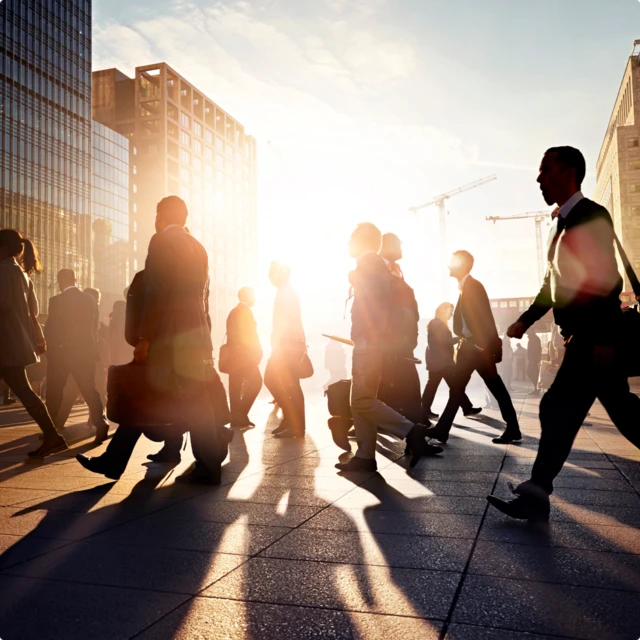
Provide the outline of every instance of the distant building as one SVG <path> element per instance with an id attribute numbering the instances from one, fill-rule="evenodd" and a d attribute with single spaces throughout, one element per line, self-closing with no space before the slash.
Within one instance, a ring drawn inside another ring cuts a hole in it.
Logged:
<path id="1" fill-rule="evenodd" d="M 130 282 L 129 203 L 129 139 L 101 124 L 94 121 L 92 125 L 92 179 L 93 285 L 102 292 L 102 311 L 104 316 L 110 312 L 114 301 L 124 299 L 123 292 Z"/>
<path id="2" fill-rule="evenodd" d="M 190 214 L 188 224 L 191 233 L 203 243 L 210 256 L 211 308 L 214 336 L 219 341 L 223 336 L 226 316 L 236 302 L 236 292 L 240 286 L 251 283 L 255 279 L 257 247 L 256 169 L 256 143 L 254 138 L 246 134 L 242 125 L 165 63 L 136 67 L 134 79 L 114 69 L 93 72 L 93 118 L 130 139 L 130 212 L 131 266 L 134 272 L 143 268 L 149 240 L 154 232 L 155 209 L 158 201 L 167 195 L 179 195 L 188 203 Z"/>
<path id="3" fill-rule="evenodd" d="M 597 173 L 597 180 L 594 199 L 609 210 L 613 218 L 616 230 L 635 269 L 640 271 L 640 40 L 637 40 L 627 63 L 598 159 L 596 167 Z M 625 290 L 630 291 L 629 282 L 625 275 Z"/>
<path id="4" fill-rule="evenodd" d="M 56 272 L 63 267 L 75 269 L 81 286 L 91 286 L 91 219 L 90 212 L 91 164 L 91 2 L 87 0 L 4 1 L 0 3 L 0 227 L 16 228 L 34 241 L 42 256 L 45 272 L 33 281 L 44 314 L 50 296 L 56 293 Z"/>

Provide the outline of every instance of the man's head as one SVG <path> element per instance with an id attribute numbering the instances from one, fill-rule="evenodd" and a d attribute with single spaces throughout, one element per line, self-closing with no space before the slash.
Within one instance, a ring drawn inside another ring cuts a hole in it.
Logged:
<path id="1" fill-rule="evenodd" d="M 101 293 L 98 289 L 92 288 L 84 288 L 83 292 L 92 296 L 95 300 L 98 305 L 100 305 L 101 299 Z"/>
<path id="2" fill-rule="evenodd" d="M 549 148 L 545 153 L 541 163 L 537 180 L 540 186 L 544 200 L 549 205 L 556 204 L 561 207 L 573 194 L 580 190 L 586 173 L 586 165 L 585 158 L 579 150 L 569 146 L 563 146 Z"/>
<path id="3" fill-rule="evenodd" d="M 351 235 L 348 245 L 349 249 L 349 253 L 352 258 L 357 258 L 364 253 L 368 251 L 373 251 L 377 253 L 380 251 L 382 243 L 382 235 L 380 231 L 374 224 L 366 222 L 358 224 L 356 228 Z"/>
<path id="4" fill-rule="evenodd" d="M 269 276 L 269 280 L 275 287 L 280 288 L 289 282 L 290 274 L 290 269 L 287 265 L 274 261 L 270 264 Z"/>
<path id="5" fill-rule="evenodd" d="M 392 233 L 387 233 L 382 236 L 382 243 L 380 251 L 380 255 L 391 262 L 396 262 L 403 258 L 402 247 L 402 243 L 398 236 Z"/>
<path id="6" fill-rule="evenodd" d="M 188 210 L 185 202 L 177 196 L 169 196 L 164 198 L 158 203 L 155 227 L 158 233 L 162 232 L 165 228 L 171 225 L 176 225 L 185 226 L 188 215 Z"/>
<path id="7" fill-rule="evenodd" d="M 71 269 L 61 269 L 57 275 L 57 279 L 58 285 L 61 291 L 63 291 L 69 287 L 76 286 L 76 279 L 75 272 Z"/>
<path id="8" fill-rule="evenodd" d="M 249 307 L 253 307 L 255 303 L 255 295 L 254 290 L 250 287 L 246 286 L 241 288 L 238 292 L 238 298 L 241 303 L 243 303 Z"/>
<path id="9" fill-rule="evenodd" d="M 471 253 L 465 250 L 458 250 L 453 253 L 449 266 L 450 276 L 459 280 L 460 280 L 470 273 L 474 264 L 474 258 Z"/>

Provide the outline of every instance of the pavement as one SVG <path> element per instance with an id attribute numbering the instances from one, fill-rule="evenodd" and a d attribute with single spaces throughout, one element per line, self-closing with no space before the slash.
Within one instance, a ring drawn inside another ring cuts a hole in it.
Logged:
<path id="1" fill-rule="evenodd" d="M 538 401 L 521 389 L 513 394 L 525 437 L 522 444 L 502 447 L 490 441 L 502 429 L 496 412 L 486 411 L 478 420 L 459 418 L 442 457 L 423 460 L 409 471 L 402 444 L 383 436 L 379 440 L 379 473 L 340 477 L 333 466 L 341 452 L 330 442 L 325 404 L 319 395 L 308 402 L 308 436 L 304 442 L 273 439 L 268 433 L 277 423 L 265 398 L 257 403 L 254 414 L 258 428 L 236 434 L 219 488 L 175 485 L 173 480 L 190 465 L 190 454 L 175 468 L 147 462 L 146 455 L 160 446 L 142 438 L 124 476 L 117 483 L 84 470 L 72 457 L 92 449 L 83 409 L 75 409 L 67 434 L 73 449 L 39 463 L 24 463 L 26 451 L 38 446 L 37 429 L 19 406 L 0 410 L 0 635 L 1 640 L 233 639 L 272 640 L 306 639 L 429 640 L 637 639 L 640 635 L 640 452 L 619 435 L 600 406 L 595 405 L 558 480 L 548 527 L 513 521 L 487 507 L 485 496 L 495 491 L 506 496 L 506 482 L 527 479 L 539 440 Z M 442 408 L 446 395 L 441 391 L 435 409 Z"/>

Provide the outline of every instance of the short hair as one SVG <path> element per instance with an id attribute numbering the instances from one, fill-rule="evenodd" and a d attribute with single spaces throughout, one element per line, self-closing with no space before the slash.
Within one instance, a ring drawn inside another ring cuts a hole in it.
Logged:
<path id="1" fill-rule="evenodd" d="M 376 252 L 380 251 L 382 243 L 382 234 L 378 227 L 372 223 L 368 222 L 358 224 L 351 237 L 364 245 L 367 250 L 372 250 Z"/>
<path id="2" fill-rule="evenodd" d="M 549 148 L 545 153 L 545 156 L 551 153 L 556 154 L 557 162 L 565 168 L 575 170 L 575 177 L 578 188 L 582 188 L 581 187 L 586 174 L 586 161 L 580 150 L 570 146 L 558 146 Z"/>
<path id="3" fill-rule="evenodd" d="M 67 268 L 65 268 L 58 271 L 57 276 L 57 281 L 76 281 L 76 275 L 74 270 Z"/>
<path id="4" fill-rule="evenodd" d="M 249 297 L 254 295 L 254 292 L 252 288 L 248 286 L 245 286 L 240 288 L 237 295 L 240 302 L 246 300 L 248 296 Z"/>
<path id="5" fill-rule="evenodd" d="M 457 250 L 453 252 L 453 256 L 455 256 L 462 261 L 462 263 L 466 266 L 468 271 L 470 272 L 474 265 L 474 259 L 473 255 L 469 252 L 465 250 Z"/>
<path id="6" fill-rule="evenodd" d="M 157 204 L 157 214 L 162 216 L 164 220 L 170 224 L 177 224 L 183 226 L 185 225 L 188 217 L 188 209 L 186 203 L 178 196 L 172 195 L 164 198 Z"/>

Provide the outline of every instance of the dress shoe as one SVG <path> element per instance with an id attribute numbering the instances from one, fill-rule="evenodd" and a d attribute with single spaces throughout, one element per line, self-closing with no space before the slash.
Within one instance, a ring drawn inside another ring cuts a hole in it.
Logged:
<path id="1" fill-rule="evenodd" d="M 220 474 L 204 474 L 194 470 L 188 473 L 182 475 L 175 478 L 175 483 L 180 484 L 202 485 L 219 486 L 221 483 L 221 479 Z"/>
<path id="2" fill-rule="evenodd" d="M 462 414 L 466 417 L 474 416 L 479 414 L 483 411 L 481 407 L 472 407 L 471 409 L 465 412 Z"/>
<path id="3" fill-rule="evenodd" d="M 279 439 L 305 439 L 305 433 L 303 432 L 301 433 L 288 428 L 283 431 L 274 432 L 274 438 Z"/>
<path id="4" fill-rule="evenodd" d="M 356 457 L 355 456 L 345 463 L 336 463 L 335 468 L 343 472 L 377 472 L 377 464 L 375 459 L 367 459 Z"/>
<path id="5" fill-rule="evenodd" d="M 283 420 L 277 428 L 272 431 L 272 435 L 277 436 L 278 434 L 283 432 L 289 429 L 288 425 Z"/>
<path id="6" fill-rule="evenodd" d="M 93 443 L 97 445 L 102 443 L 109 438 L 109 430 L 110 426 L 108 422 L 105 420 L 97 425 L 96 426 L 96 435 Z"/>
<path id="7" fill-rule="evenodd" d="M 86 469 L 92 472 L 103 475 L 110 479 L 117 480 L 121 477 L 121 474 L 113 472 L 104 461 L 101 456 L 95 457 L 90 457 L 83 454 L 78 454 L 75 459 Z"/>
<path id="8" fill-rule="evenodd" d="M 428 429 L 425 425 L 416 424 L 409 433 L 406 438 L 407 445 L 411 452 L 410 465 L 411 468 L 415 467 L 421 457 L 435 456 L 442 452 L 442 447 L 430 445 L 426 440 Z"/>
<path id="9" fill-rule="evenodd" d="M 351 452 L 351 444 L 348 437 L 348 434 L 352 424 L 352 420 L 348 418 L 335 417 L 331 417 L 328 421 L 329 428 L 332 434 L 332 438 L 335 444 L 342 449 L 348 452 Z"/>
<path id="10" fill-rule="evenodd" d="M 487 501 L 493 506 L 503 513 L 513 518 L 525 520 L 545 522 L 549 520 L 550 506 L 548 494 L 541 488 L 530 482 L 521 483 L 517 488 L 510 487 L 511 491 L 516 497 L 511 500 L 504 500 L 492 495 L 487 497 Z"/>
<path id="11" fill-rule="evenodd" d="M 64 438 L 59 435 L 49 437 L 45 437 L 41 446 L 35 450 L 27 453 L 27 455 L 32 458 L 43 458 L 47 456 L 67 450 L 68 446 Z"/>
<path id="12" fill-rule="evenodd" d="M 181 456 L 180 452 L 174 452 L 168 451 L 164 448 L 159 451 L 158 453 L 152 454 L 147 455 L 147 459 L 153 462 L 160 463 L 179 463 L 181 460 Z"/>
<path id="13" fill-rule="evenodd" d="M 444 444 L 448 441 L 449 435 L 450 434 L 441 429 L 437 426 L 430 427 L 426 429 L 426 437 L 429 439 L 434 439 Z"/>
<path id="14" fill-rule="evenodd" d="M 502 435 L 496 438 L 492 439 L 492 442 L 498 444 L 510 444 L 514 442 L 520 442 L 522 439 L 522 435 L 520 431 L 516 431 L 505 429 Z"/>

